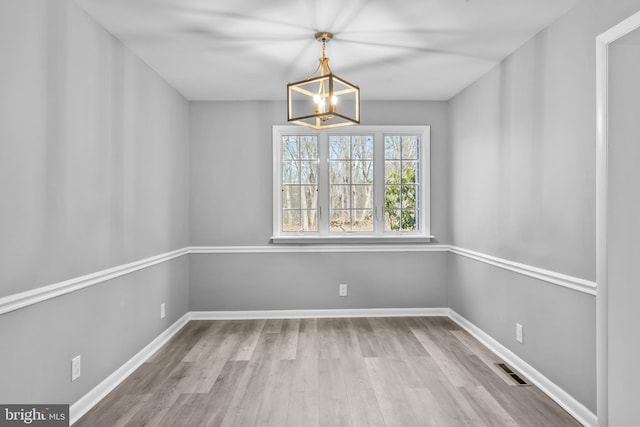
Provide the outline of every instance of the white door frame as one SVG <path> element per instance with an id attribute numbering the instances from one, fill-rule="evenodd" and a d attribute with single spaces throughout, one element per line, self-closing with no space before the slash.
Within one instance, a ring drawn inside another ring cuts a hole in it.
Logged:
<path id="1" fill-rule="evenodd" d="M 596 141 L 597 145 L 596 150 L 596 277 L 597 285 L 596 308 L 597 362 L 597 414 L 599 427 L 608 425 L 608 264 L 607 215 L 608 165 L 608 76 L 609 62 L 608 53 L 609 45 L 634 30 L 640 27 L 640 11 L 597 37 L 596 42 L 596 111 L 597 117 L 596 124 L 597 132 Z"/>

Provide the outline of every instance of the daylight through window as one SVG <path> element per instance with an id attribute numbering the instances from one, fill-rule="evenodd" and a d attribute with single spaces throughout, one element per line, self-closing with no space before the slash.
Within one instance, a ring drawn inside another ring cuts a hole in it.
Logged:
<path id="1" fill-rule="evenodd" d="M 273 133 L 274 159 L 274 239 L 310 240 L 331 238 L 335 240 L 359 238 L 429 238 L 428 170 L 429 148 L 429 127 L 369 127 L 359 126 L 347 130 L 315 131 L 295 126 L 274 126 Z"/>

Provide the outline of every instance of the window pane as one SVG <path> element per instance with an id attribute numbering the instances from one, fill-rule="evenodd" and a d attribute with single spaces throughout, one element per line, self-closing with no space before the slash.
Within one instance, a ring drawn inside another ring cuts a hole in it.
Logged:
<path id="1" fill-rule="evenodd" d="M 403 136 L 402 139 L 402 159 L 418 159 L 418 136 Z"/>
<path id="2" fill-rule="evenodd" d="M 299 183 L 299 177 L 300 179 L 299 170 L 299 165 L 297 161 L 287 161 L 283 162 L 282 173 L 282 183 L 285 184 Z"/>
<path id="3" fill-rule="evenodd" d="M 370 136 L 353 136 L 352 139 L 352 159 L 373 160 L 373 138 Z"/>
<path id="4" fill-rule="evenodd" d="M 373 209 L 357 209 L 352 211 L 352 231 L 373 231 Z"/>
<path id="5" fill-rule="evenodd" d="M 304 135 L 282 137 L 282 201 L 281 205 L 282 213 L 282 232 L 317 231 L 318 227 L 317 209 L 318 203 L 318 194 L 317 189 L 318 175 L 317 154 L 318 156 L 317 136 Z"/>
<path id="6" fill-rule="evenodd" d="M 300 209 L 300 186 L 296 185 L 284 185 L 282 192 L 282 209 Z"/>
<path id="7" fill-rule="evenodd" d="M 418 177 L 418 163 L 415 161 L 403 161 L 402 164 L 402 183 L 411 183 L 411 184 L 419 182 Z"/>
<path id="8" fill-rule="evenodd" d="M 373 185 L 359 185 L 352 187 L 352 207 L 356 209 L 373 209 Z"/>
<path id="9" fill-rule="evenodd" d="M 350 185 L 331 185 L 330 190 L 330 209 L 347 209 L 351 207 L 350 194 Z"/>
<path id="10" fill-rule="evenodd" d="M 313 160 L 318 158 L 317 149 L 317 136 L 300 136 L 300 148 L 299 159 L 306 159 Z"/>
<path id="11" fill-rule="evenodd" d="M 300 165 L 300 182 L 303 184 L 316 184 L 318 175 L 318 166 L 317 161 L 301 161 L 299 167 Z"/>
<path id="12" fill-rule="evenodd" d="M 401 210 L 385 210 L 385 231 L 399 231 L 401 222 Z"/>
<path id="13" fill-rule="evenodd" d="M 413 185 L 403 185 L 402 188 L 402 209 L 416 209 L 417 186 Z"/>
<path id="14" fill-rule="evenodd" d="M 369 184 L 373 183 L 373 172 L 374 168 L 373 165 L 373 161 L 367 160 L 363 160 L 359 161 L 355 161 L 351 162 L 352 178 L 352 184 Z"/>
<path id="15" fill-rule="evenodd" d="M 298 158 L 298 145 L 296 136 L 286 136 L 282 138 L 282 160 L 294 160 Z"/>
<path id="16" fill-rule="evenodd" d="M 317 209 L 317 199 L 318 197 L 317 186 L 301 186 L 301 196 L 300 207 L 303 209 Z"/>
<path id="17" fill-rule="evenodd" d="M 331 161 L 329 165 L 330 181 L 331 184 L 348 184 L 350 181 L 350 162 L 346 161 Z"/>
<path id="18" fill-rule="evenodd" d="M 399 161 L 385 161 L 385 184 L 399 184 L 401 181 L 401 173 L 402 163 Z"/>
<path id="19" fill-rule="evenodd" d="M 300 210 L 283 210 L 282 215 L 283 218 L 282 231 L 289 232 L 296 232 L 301 230 L 300 215 Z"/>
<path id="20" fill-rule="evenodd" d="M 330 201 L 330 230 L 338 232 L 347 231 L 374 231 L 373 210 L 374 152 L 373 137 L 369 135 L 357 136 L 334 136 L 329 137 L 330 149 L 329 173 L 330 191 L 329 197 Z"/>
<path id="21" fill-rule="evenodd" d="M 351 231 L 351 221 L 350 217 L 351 211 L 347 210 L 331 210 L 330 227 L 330 231 L 335 232 Z"/>
<path id="22" fill-rule="evenodd" d="M 385 136 L 384 140 L 385 150 L 385 160 L 396 159 L 401 159 L 401 138 L 397 136 Z"/>
<path id="23" fill-rule="evenodd" d="M 387 210 L 385 213 L 385 230 L 390 231 L 414 231 L 418 230 L 417 221 L 417 211 L 413 210 Z"/>
<path id="24" fill-rule="evenodd" d="M 419 136 L 385 136 L 385 226 L 385 231 L 417 231 L 417 209 L 419 205 L 419 186 L 420 182 L 419 169 Z"/>
<path id="25" fill-rule="evenodd" d="M 343 160 L 350 158 L 350 136 L 336 136 L 334 135 L 329 137 L 329 155 L 330 159 Z"/>
<path id="26" fill-rule="evenodd" d="M 401 185 L 389 185 L 385 187 L 385 209 L 399 209 L 401 206 Z"/>
<path id="27" fill-rule="evenodd" d="M 302 210 L 300 213 L 302 225 L 302 229 L 305 231 L 318 231 L 318 225 L 317 210 Z"/>
<path id="28" fill-rule="evenodd" d="M 402 231 L 413 231 L 417 230 L 416 215 L 416 210 L 403 210 L 401 220 Z"/>

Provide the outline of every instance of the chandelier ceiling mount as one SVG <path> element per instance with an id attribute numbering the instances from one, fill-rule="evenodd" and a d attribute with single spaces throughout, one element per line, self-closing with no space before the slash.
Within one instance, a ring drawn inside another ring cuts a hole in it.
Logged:
<path id="1" fill-rule="evenodd" d="M 287 85 L 287 99 L 288 121 L 316 129 L 324 129 L 350 125 L 360 123 L 360 91 L 359 87 L 335 75 L 329 65 L 329 59 L 326 55 L 326 44 L 335 37 L 331 32 L 317 32 L 314 36 L 316 40 L 322 44 L 322 53 L 317 66 L 309 78 Z"/>

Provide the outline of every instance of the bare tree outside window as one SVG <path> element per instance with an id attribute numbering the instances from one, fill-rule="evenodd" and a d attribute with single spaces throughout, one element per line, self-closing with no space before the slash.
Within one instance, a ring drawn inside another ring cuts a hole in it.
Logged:
<path id="1" fill-rule="evenodd" d="M 334 232 L 373 231 L 373 187 L 374 177 L 373 136 L 339 136 L 331 135 L 329 139 L 329 180 L 330 186 L 329 197 L 330 216 L 329 231 Z"/>
<path id="2" fill-rule="evenodd" d="M 282 231 L 318 231 L 318 142 L 316 136 L 302 136 L 286 136 L 282 138 Z"/>
<path id="3" fill-rule="evenodd" d="M 274 171 L 273 240 L 279 242 L 324 242 L 427 241 L 431 239 L 430 233 L 429 176 L 430 140 L 429 126 L 365 126 L 324 131 L 305 130 L 297 126 L 273 126 Z"/>

